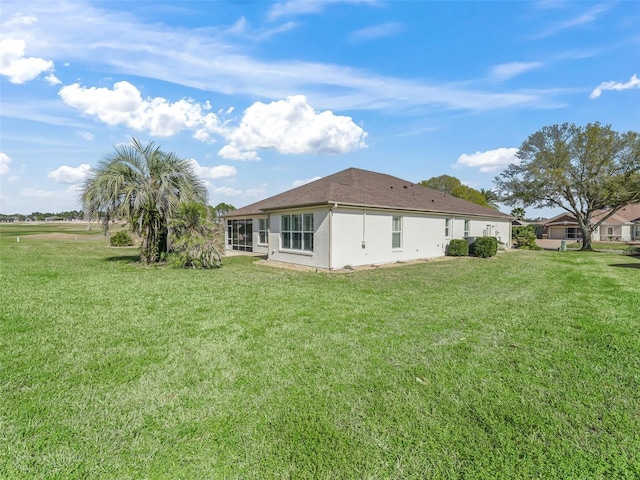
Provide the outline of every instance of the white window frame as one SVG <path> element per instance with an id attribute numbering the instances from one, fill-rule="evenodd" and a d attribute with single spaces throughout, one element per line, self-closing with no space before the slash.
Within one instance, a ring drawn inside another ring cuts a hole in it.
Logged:
<path id="1" fill-rule="evenodd" d="M 392 250 L 398 250 L 402 249 L 402 226 L 403 220 L 402 216 L 393 215 L 392 218 L 391 236 L 392 244 Z"/>
<path id="2" fill-rule="evenodd" d="M 444 231 L 445 235 L 445 238 L 451 238 L 452 228 L 452 226 L 453 222 L 451 218 L 445 218 L 445 227 Z"/>
<path id="3" fill-rule="evenodd" d="M 258 244 L 263 245 L 268 244 L 268 233 L 269 225 L 268 218 L 258 218 Z"/>
<path id="4" fill-rule="evenodd" d="M 470 220 L 466 219 L 465 221 L 464 219 L 464 228 L 463 237 L 469 237 L 470 235 Z"/>
<path id="5" fill-rule="evenodd" d="M 314 217 L 312 213 L 299 213 L 295 214 L 281 215 L 281 249 L 288 250 L 312 253 L 314 248 Z"/>

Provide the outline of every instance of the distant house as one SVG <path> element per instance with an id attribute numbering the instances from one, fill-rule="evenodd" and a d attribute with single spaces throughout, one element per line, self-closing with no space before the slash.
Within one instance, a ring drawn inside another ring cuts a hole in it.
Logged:
<path id="1" fill-rule="evenodd" d="M 225 214 L 226 230 L 225 241 L 226 249 L 263 253 L 271 260 L 327 269 L 341 269 L 345 267 L 390 263 L 445 256 L 450 239 L 493 236 L 510 247 L 512 216 L 392 176 L 354 168 L 345 170 Z"/>
<path id="2" fill-rule="evenodd" d="M 606 220 L 593 232 L 592 241 L 621 241 L 623 242 L 640 240 L 640 203 L 625 206 Z M 581 231 L 578 223 L 574 215 L 568 213 L 564 213 L 548 220 L 544 224 L 544 229 L 543 233 L 550 239 L 559 239 L 576 240 L 581 238 Z M 594 212 L 593 219 L 596 221 L 607 214 L 608 210 L 599 210 Z"/>

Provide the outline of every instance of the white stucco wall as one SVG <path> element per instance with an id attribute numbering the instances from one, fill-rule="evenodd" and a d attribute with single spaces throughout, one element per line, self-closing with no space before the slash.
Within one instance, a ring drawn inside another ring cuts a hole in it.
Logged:
<path id="1" fill-rule="evenodd" d="M 370 209 L 339 207 L 318 207 L 269 213 L 269 242 L 265 245 L 259 244 L 258 217 L 253 218 L 253 252 L 267 254 L 270 260 L 326 269 L 341 269 L 348 266 L 374 265 L 440 257 L 445 255 L 450 240 L 464 238 L 465 219 L 469 220 L 469 236 L 476 237 L 487 235 L 496 236 L 510 247 L 510 220 L 498 221 L 494 219 L 474 218 Z M 281 215 L 294 213 L 314 214 L 314 248 L 312 252 L 283 249 L 281 243 Z M 392 249 L 392 220 L 394 215 L 402 217 L 401 248 Z M 445 236 L 445 218 L 450 218 L 450 236 Z"/>
<path id="2" fill-rule="evenodd" d="M 301 209 L 269 214 L 270 235 L 269 254 L 269 260 L 279 261 L 320 268 L 329 268 L 329 207 L 323 208 Z M 314 214 L 314 252 L 288 250 L 281 248 L 281 218 L 282 214 L 292 214 L 291 213 Z"/>
<path id="3" fill-rule="evenodd" d="M 331 250 L 331 269 L 341 269 L 348 265 L 352 266 L 391 263 L 444 256 L 449 242 L 452 238 L 463 238 L 465 218 L 459 218 L 454 216 L 429 215 L 417 213 L 380 211 L 361 209 L 336 208 L 333 213 L 332 226 L 333 236 Z M 490 226 L 491 236 L 497 236 L 509 246 L 510 242 L 510 220 L 501 221 L 482 219 L 466 218 L 470 221 L 469 228 L 469 236 L 484 236 Z M 402 217 L 402 235 L 401 248 L 396 249 L 392 248 L 392 219 L 394 215 Z M 451 218 L 449 237 L 445 237 L 445 218 Z"/>

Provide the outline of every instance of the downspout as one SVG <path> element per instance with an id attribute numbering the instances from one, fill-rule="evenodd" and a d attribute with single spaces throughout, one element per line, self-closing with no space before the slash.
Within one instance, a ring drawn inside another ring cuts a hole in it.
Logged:
<path id="1" fill-rule="evenodd" d="M 267 250 L 268 248 L 267 254 L 267 258 L 268 260 L 271 256 L 271 214 L 269 211 L 267 218 Z"/>
<path id="2" fill-rule="evenodd" d="M 329 270 L 333 269 L 332 251 L 333 247 L 333 225 L 332 227 L 333 219 L 333 209 L 337 207 L 337 203 L 333 203 L 335 204 L 329 209 L 329 247 L 328 256 Z"/>

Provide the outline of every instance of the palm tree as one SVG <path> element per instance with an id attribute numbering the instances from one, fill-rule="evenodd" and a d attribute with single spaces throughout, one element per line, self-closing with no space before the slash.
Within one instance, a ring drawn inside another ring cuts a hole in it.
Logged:
<path id="1" fill-rule="evenodd" d="M 81 198 L 85 211 L 91 217 L 102 216 L 104 222 L 108 223 L 111 218 L 120 217 L 126 219 L 133 233 L 140 235 L 142 239 L 141 252 L 141 261 L 147 263 L 157 262 L 168 249 L 169 235 L 169 222 L 181 204 L 188 202 L 206 203 L 207 192 L 203 182 L 198 178 L 189 162 L 182 159 L 173 153 L 165 153 L 152 142 L 145 146 L 134 137 L 129 144 L 118 145 L 114 147 L 114 152 L 106 156 L 90 174 L 85 182 L 81 191 Z"/>
<path id="2" fill-rule="evenodd" d="M 484 189 L 480 189 L 480 193 L 484 198 L 488 206 L 497 210 L 499 208 L 498 204 L 500 200 L 500 198 L 498 194 L 492 190 L 488 189 Z"/>
<path id="3" fill-rule="evenodd" d="M 512 209 L 510 214 L 517 220 L 523 220 L 525 217 L 526 213 L 524 208 L 520 207 L 517 207 Z"/>

